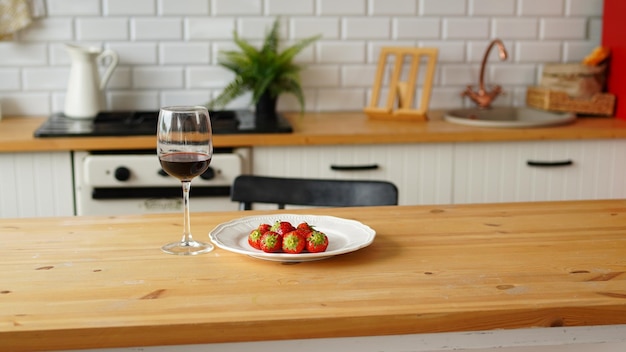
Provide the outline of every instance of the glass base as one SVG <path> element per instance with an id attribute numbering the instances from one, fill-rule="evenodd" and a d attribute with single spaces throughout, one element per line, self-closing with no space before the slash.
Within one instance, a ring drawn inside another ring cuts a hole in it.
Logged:
<path id="1" fill-rule="evenodd" d="M 162 251 L 169 254 L 180 255 L 195 255 L 203 253 L 207 253 L 213 250 L 214 246 L 210 243 L 200 242 L 193 240 L 188 242 L 180 241 L 167 244 L 162 247 Z"/>

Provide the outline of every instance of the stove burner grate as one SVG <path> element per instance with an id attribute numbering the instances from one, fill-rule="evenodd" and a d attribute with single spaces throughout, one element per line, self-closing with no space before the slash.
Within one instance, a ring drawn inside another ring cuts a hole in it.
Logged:
<path id="1" fill-rule="evenodd" d="M 158 117 L 158 111 L 116 111 L 112 112 L 101 112 L 93 119 L 82 120 L 66 118 L 62 113 L 54 114 L 35 131 L 35 137 L 60 137 L 83 136 L 131 136 L 156 135 L 156 128 Z M 266 133 L 291 133 L 292 129 L 288 121 L 280 114 L 274 119 L 267 119 L 263 121 L 258 121 L 253 112 L 246 110 L 220 110 L 210 112 L 213 134 L 243 134 Z"/>

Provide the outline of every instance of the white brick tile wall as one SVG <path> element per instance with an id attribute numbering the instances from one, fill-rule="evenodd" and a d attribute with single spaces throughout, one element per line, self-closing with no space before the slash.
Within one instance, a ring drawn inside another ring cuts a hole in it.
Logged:
<path id="1" fill-rule="evenodd" d="M 393 39 L 436 39 L 441 37 L 441 23 L 440 19 L 436 18 L 408 17 L 400 17 L 392 20 L 393 34 Z"/>
<path id="2" fill-rule="evenodd" d="M 284 111 L 297 111 L 299 112 L 301 108 L 297 99 L 294 95 L 290 94 L 285 94 L 280 97 L 277 103 L 277 109 Z M 303 89 L 303 93 L 305 102 L 305 106 L 317 106 L 316 100 L 317 101 L 316 90 Z"/>
<path id="3" fill-rule="evenodd" d="M 428 15 L 426 16 L 435 15 L 466 15 L 467 7 L 467 1 L 463 0 L 423 0 L 420 2 L 420 6 L 419 13 L 422 15 Z"/>
<path id="4" fill-rule="evenodd" d="M 23 86 L 25 90 L 49 90 L 64 89 L 66 88 L 69 74 L 69 68 L 34 67 L 24 69 L 23 74 Z"/>
<path id="5" fill-rule="evenodd" d="M 226 86 L 234 77 L 233 73 L 219 66 L 193 66 L 186 69 L 186 77 L 187 87 L 192 89 L 203 88 L 220 88 Z"/>
<path id="6" fill-rule="evenodd" d="M 76 36 L 79 41 L 108 40 L 116 41 L 129 40 L 129 19 L 124 17 L 110 18 L 105 17 L 101 18 L 94 18 L 84 17 L 76 20 Z"/>
<path id="7" fill-rule="evenodd" d="M 343 0 L 339 1 L 335 0 L 317 0 L 317 4 L 318 14 L 323 15 L 365 15 L 367 11 L 367 0 Z"/>
<path id="8" fill-rule="evenodd" d="M 189 17 L 185 21 L 186 39 L 193 40 L 221 39 L 226 40 L 232 39 L 234 28 L 235 30 L 235 19 L 230 17 L 224 18 Z"/>
<path id="9" fill-rule="evenodd" d="M 391 37 L 391 20 L 387 17 L 347 17 L 342 20 L 343 39 L 383 39 Z"/>
<path id="10" fill-rule="evenodd" d="M 479 67 L 474 65 L 470 66 L 466 65 L 448 65 L 445 67 L 441 68 L 441 83 L 443 86 L 452 85 L 462 86 L 466 85 L 470 83 L 478 82 L 478 77 Z"/>
<path id="11" fill-rule="evenodd" d="M 592 18 L 589 20 L 588 33 L 588 39 L 598 44 L 601 43 L 602 29 L 602 23 L 601 19 L 596 19 Z"/>
<path id="12" fill-rule="evenodd" d="M 194 105 L 203 104 L 209 101 L 209 91 L 172 90 L 166 90 L 161 93 L 160 100 L 160 106 L 186 105 Z"/>
<path id="13" fill-rule="evenodd" d="M 466 50 L 464 41 L 419 41 L 419 47 L 434 47 L 438 48 L 438 61 L 441 65 L 441 63 L 455 63 L 464 62 L 466 59 Z"/>
<path id="14" fill-rule="evenodd" d="M 48 94 L 39 92 L 35 93 L 27 92 L 22 92 L 18 93 L 2 94 L 2 112 L 4 116 L 11 115 L 24 115 L 43 116 L 50 113 L 50 98 Z"/>
<path id="15" fill-rule="evenodd" d="M 19 34 L 20 40 L 27 41 L 69 41 L 73 40 L 73 22 L 71 18 L 46 18 L 32 24 Z"/>
<path id="16" fill-rule="evenodd" d="M 65 99 L 65 92 L 53 92 L 51 98 L 51 104 L 50 106 L 53 112 L 64 111 Z"/>
<path id="17" fill-rule="evenodd" d="M 516 46 L 516 53 L 515 60 L 519 62 L 559 62 L 561 59 L 562 43 L 558 41 L 531 42 L 527 42 L 518 42 Z"/>
<path id="18" fill-rule="evenodd" d="M 113 73 L 107 84 L 107 89 L 130 89 L 132 86 L 132 79 L 131 68 L 126 66 L 118 66 Z"/>
<path id="19" fill-rule="evenodd" d="M 377 70 L 377 65 L 369 64 L 371 65 L 349 65 L 343 66 L 341 73 L 341 85 L 345 87 L 359 87 L 368 88 L 372 86 L 374 82 L 375 77 Z"/>
<path id="20" fill-rule="evenodd" d="M 46 0 L 47 8 L 47 13 L 52 16 L 81 15 L 96 16 L 101 14 L 100 0 Z"/>
<path id="21" fill-rule="evenodd" d="M 301 76 L 303 83 L 303 87 L 337 87 L 340 83 L 340 77 L 339 68 L 335 65 L 316 65 L 314 66 L 309 66 L 301 72 Z"/>
<path id="22" fill-rule="evenodd" d="M 131 19 L 130 25 L 132 40 L 183 40 L 183 35 L 182 20 L 178 18 L 152 18 L 139 17 Z"/>
<path id="23" fill-rule="evenodd" d="M 178 15 L 201 16 L 209 14 L 209 0 L 159 0 L 157 3 L 157 10 L 159 14 L 168 16 L 173 15 Z"/>
<path id="24" fill-rule="evenodd" d="M 184 84 L 183 75 L 183 67 L 168 67 L 160 66 L 148 67 L 144 66 L 142 67 L 135 67 L 132 72 L 132 76 L 133 88 L 146 89 L 154 89 L 163 88 L 168 89 L 183 88 Z"/>
<path id="25" fill-rule="evenodd" d="M 70 58 L 65 44 L 69 42 L 54 42 L 49 44 L 49 62 L 54 66 L 70 66 Z M 84 47 L 104 48 L 103 42 L 93 41 L 95 42 L 75 42 L 74 44 L 80 45 Z"/>
<path id="26" fill-rule="evenodd" d="M 369 14 L 374 15 L 415 15 L 417 10 L 417 2 L 413 0 L 371 0 L 370 3 Z"/>
<path id="27" fill-rule="evenodd" d="M 518 0 L 518 14 L 525 16 L 558 16 L 563 14 L 565 9 L 564 0 Z"/>
<path id="28" fill-rule="evenodd" d="M 586 26 L 587 22 L 586 19 L 578 18 L 545 18 L 540 21 L 540 35 L 542 39 L 547 39 L 551 40 L 556 39 L 579 39 L 581 40 L 586 38 Z"/>
<path id="29" fill-rule="evenodd" d="M 321 34 L 323 39 L 339 39 L 340 33 L 340 26 L 339 18 L 335 17 L 322 18 L 316 17 L 297 17 L 291 20 L 291 38 L 304 38 L 316 35 Z"/>
<path id="30" fill-rule="evenodd" d="M 259 39 L 259 45 L 261 41 L 270 30 L 275 18 L 263 17 L 242 17 L 238 19 L 237 30 L 240 37 L 249 40 Z M 282 18 L 279 29 L 280 37 L 285 39 L 289 38 L 289 22 L 284 18 Z M 232 31 L 230 34 L 230 38 L 232 38 Z"/>
<path id="31" fill-rule="evenodd" d="M 443 39 L 476 39 L 481 38 L 487 40 L 489 37 L 489 18 L 446 18 L 443 22 Z"/>
<path id="32" fill-rule="evenodd" d="M 581 61 L 597 46 L 597 42 L 587 41 L 567 41 L 564 43 L 563 54 L 563 62 L 577 62 Z"/>
<path id="33" fill-rule="evenodd" d="M 38 66 L 47 64 L 48 58 L 46 45 L 42 43 L 26 43 L 22 44 L 11 42 L 0 42 L 0 66 Z"/>
<path id="34" fill-rule="evenodd" d="M 534 65 L 524 64 L 514 64 L 510 63 L 506 64 L 494 64 L 489 67 L 489 77 L 491 81 L 501 85 L 518 85 L 516 84 L 531 85 L 534 83 L 536 76 L 536 68 Z"/>
<path id="35" fill-rule="evenodd" d="M 261 15 L 263 10 L 261 0 L 214 0 L 213 3 L 213 11 L 212 11 L 214 15 Z"/>
<path id="36" fill-rule="evenodd" d="M 366 106 L 365 93 L 362 89 L 355 89 L 351 88 L 343 89 L 330 88 L 326 89 L 322 89 L 318 91 L 318 99 L 317 106 L 319 111 L 356 111 L 361 110 Z"/>
<path id="37" fill-rule="evenodd" d="M 21 70 L 12 68 L 10 69 L 4 69 L 0 68 L 0 91 L 21 90 L 20 71 Z"/>
<path id="38" fill-rule="evenodd" d="M 495 18 L 492 23 L 492 37 L 504 39 L 534 39 L 538 38 L 539 30 L 539 24 L 537 18 L 528 18 L 524 17 L 520 18 L 512 17 Z"/>
<path id="39" fill-rule="evenodd" d="M 198 42 L 189 43 L 183 42 L 167 42 L 159 45 L 159 62 L 166 65 L 173 64 L 210 64 L 210 46 L 208 43 Z"/>
<path id="40" fill-rule="evenodd" d="M 317 44 L 318 56 L 317 61 L 321 63 L 364 63 L 366 55 L 366 46 L 365 42 L 360 42 L 356 41 L 354 42 L 332 41 L 321 41 Z"/>
<path id="41" fill-rule="evenodd" d="M 526 87 L 537 83 L 540 70 L 544 62 L 578 62 L 601 42 L 603 0 L 132 0 L 47 0 L 47 15 L 18 34 L 12 42 L 0 42 L 0 96 L 5 114 L 46 114 L 62 110 L 70 62 L 64 44 L 70 42 L 81 45 L 109 48 L 119 53 L 120 62 L 106 89 L 107 107 L 119 109 L 154 109 L 163 104 L 204 104 L 210 96 L 216 96 L 232 78 L 232 73 L 216 64 L 220 50 L 239 50 L 232 42 L 233 29 L 257 46 L 277 16 L 282 19 L 281 34 L 288 44 L 309 35 L 322 34 L 322 39 L 299 54 L 294 61 L 306 65 L 301 77 L 309 111 L 360 110 L 367 102 L 382 46 L 436 47 L 439 51 L 431 108 L 471 106 L 470 102 L 459 95 L 466 85 L 477 83 L 479 65 L 486 47 L 493 38 L 502 38 L 509 52 L 509 60 L 500 62 L 495 49 L 491 54 L 487 74 L 488 83 L 503 85 L 507 95 L 498 99 L 497 104 L 523 104 Z M 288 95 L 279 99 L 279 109 L 299 110 L 296 99 Z M 250 93 L 229 104 L 230 109 L 249 107 Z"/>
<path id="42" fill-rule="evenodd" d="M 225 109 L 240 109 L 251 108 L 251 106 L 250 102 L 252 94 L 248 92 L 242 95 L 243 96 L 238 97 L 226 105 Z M 218 92 L 217 91 L 213 91 L 211 95 L 213 98 L 217 96 Z"/>
<path id="43" fill-rule="evenodd" d="M 509 16 L 515 14 L 515 0 L 474 0 L 469 2 L 469 13 L 472 15 L 482 16 L 483 15 L 492 15 Z"/>
<path id="44" fill-rule="evenodd" d="M 156 8 L 154 0 L 134 0 L 130 1 L 126 0 L 103 0 L 103 4 L 104 14 L 107 15 L 152 15 L 156 14 Z"/>
<path id="45" fill-rule="evenodd" d="M 128 91 L 121 90 L 108 93 L 108 108 L 114 110 L 154 110 L 155 106 L 161 106 L 158 91 L 156 90 L 150 90 L 136 91 L 138 90 Z"/>
<path id="46" fill-rule="evenodd" d="M 314 0 L 265 0 L 266 8 L 265 13 L 269 15 L 314 15 Z"/>
<path id="47" fill-rule="evenodd" d="M 157 44 L 153 42 L 113 42 L 108 45 L 108 48 L 116 52 L 119 57 L 119 65 L 141 65 L 143 64 L 148 65 L 157 64 L 158 60 Z"/>
<path id="48" fill-rule="evenodd" d="M 566 5 L 566 14 L 570 16 L 602 16 L 603 4 L 603 0 L 567 0 Z"/>
<path id="49" fill-rule="evenodd" d="M 431 94 L 431 98 L 429 104 L 429 109 L 440 109 L 459 108 L 463 107 L 463 100 L 458 87 L 454 86 L 455 87 L 434 87 Z"/>

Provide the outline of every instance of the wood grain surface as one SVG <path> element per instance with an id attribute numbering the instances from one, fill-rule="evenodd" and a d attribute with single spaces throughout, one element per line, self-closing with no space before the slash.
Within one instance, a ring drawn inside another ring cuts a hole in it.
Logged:
<path id="1" fill-rule="evenodd" d="M 292 124 L 294 132 L 287 134 L 259 134 L 217 135 L 213 138 L 215 147 L 278 146 L 292 145 L 388 144 L 409 143 L 514 141 L 535 140 L 566 140 L 626 138 L 626 121 L 613 118 L 580 118 L 570 125 L 540 128 L 510 129 L 473 127 L 453 124 L 442 120 L 442 111 L 429 112 L 430 121 L 390 120 L 369 119 L 362 113 L 354 112 L 285 114 Z M 156 136 L 100 137 L 36 138 L 32 134 L 45 120 L 45 117 L 7 117 L 0 121 L 0 152 L 16 152 L 86 150 L 141 149 L 156 149 Z"/>
<path id="2" fill-rule="evenodd" d="M 4 351 L 21 351 L 159 345 L 442 332 L 537 327 L 584 326 L 626 323 L 626 200 L 594 201 L 292 210 L 288 213 L 332 215 L 361 221 L 378 232 L 373 244 L 361 250 L 319 261 L 291 264 L 265 261 L 219 249 L 195 257 L 178 257 L 162 253 L 159 246 L 179 237 L 182 227 L 182 214 L 133 216 L 20 219 L 0 219 L 0 341 Z M 192 229 L 196 237 L 207 240 L 207 233 L 218 224 L 243 216 L 276 212 L 248 212 L 192 213 Z"/>

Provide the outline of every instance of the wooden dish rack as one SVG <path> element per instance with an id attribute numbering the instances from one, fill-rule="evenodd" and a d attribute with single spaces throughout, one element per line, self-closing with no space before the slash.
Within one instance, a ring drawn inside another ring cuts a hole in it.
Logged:
<path id="1" fill-rule="evenodd" d="M 437 48 L 391 47 L 382 47 L 381 51 L 369 106 L 364 109 L 365 114 L 371 118 L 404 119 L 425 121 L 432 88 L 438 52 Z M 414 108 L 413 104 L 420 63 L 423 58 L 427 58 L 424 83 L 423 81 L 421 98 Z M 389 58 L 393 58 L 393 68 L 390 79 L 387 97 L 383 106 L 378 106 L 382 88 L 384 83 Z M 406 81 L 401 81 L 406 56 L 411 59 Z"/>

